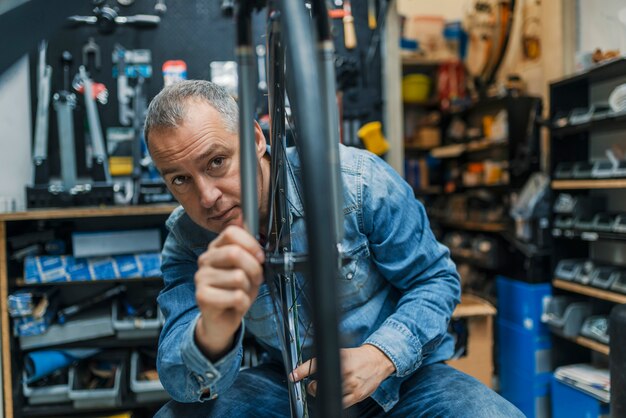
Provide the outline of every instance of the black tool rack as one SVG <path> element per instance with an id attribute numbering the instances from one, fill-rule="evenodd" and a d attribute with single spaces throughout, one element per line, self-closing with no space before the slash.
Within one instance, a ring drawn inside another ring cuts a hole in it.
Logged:
<path id="1" fill-rule="evenodd" d="M 169 204 L 165 205 L 122 207 L 102 207 L 67 209 L 33 210 L 27 212 L 0 214 L 0 318 L 2 331 L 2 368 L 4 417 L 51 416 L 77 416 L 88 413 L 111 413 L 132 410 L 139 416 L 151 416 L 162 403 L 148 402 L 137 402 L 131 392 L 122 393 L 121 402 L 115 406 L 98 408 L 97 410 L 75 409 L 71 403 L 65 403 L 50 405 L 29 405 L 23 395 L 21 381 L 24 350 L 20 348 L 19 340 L 12 335 L 7 306 L 7 297 L 12 292 L 25 287 L 22 264 L 12 259 L 11 238 L 26 233 L 53 229 L 56 235 L 67 240 L 71 231 L 91 231 L 107 229 L 125 230 L 147 228 L 164 228 L 164 221 L 176 206 Z M 86 295 L 92 295 L 121 283 L 125 283 L 129 292 L 155 295 L 162 286 L 161 277 L 148 278 L 84 281 L 31 285 L 43 289 L 56 287 L 61 298 L 68 300 L 80 300 Z M 131 350 L 141 347 L 156 348 L 157 338 L 122 339 L 109 337 L 58 345 L 54 347 L 91 347 L 124 352 L 129 360 Z M 165 239 L 165 230 L 160 236 Z"/>
<path id="2" fill-rule="evenodd" d="M 615 174 L 599 175 L 588 169 L 599 161 L 608 159 L 606 150 L 616 146 L 626 150 L 626 112 L 616 113 L 606 107 L 610 93 L 618 86 L 626 82 L 626 59 L 619 59 L 597 66 L 590 70 L 555 82 L 550 85 L 550 164 L 552 199 L 551 234 L 554 242 L 551 260 L 554 294 L 558 296 L 568 296 L 591 304 L 593 315 L 609 315 L 615 304 L 626 304 L 626 293 L 609 288 L 605 289 L 571 277 L 560 277 L 557 267 L 562 260 L 585 260 L 607 268 L 625 269 L 626 233 L 611 219 L 619 220 L 622 213 L 626 213 L 626 176 Z M 598 362 L 606 365 L 611 357 L 609 345 L 581 336 L 565 338 L 557 332 L 553 353 L 555 366 L 579 362 Z M 557 213 L 557 202 L 564 194 L 568 200 L 595 204 L 580 205 L 570 214 Z M 606 220 L 599 225 L 600 216 Z"/>

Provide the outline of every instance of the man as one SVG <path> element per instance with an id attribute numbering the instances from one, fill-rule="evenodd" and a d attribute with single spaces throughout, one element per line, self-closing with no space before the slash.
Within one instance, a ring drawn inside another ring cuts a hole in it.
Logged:
<path id="1" fill-rule="evenodd" d="M 166 88 L 150 103 L 144 131 L 153 161 L 182 208 L 177 209 L 166 223 L 170 232 L 163 249 L 163 275 L 165 284 L 158 301 L 167 319 L 159 342 L 158 368 L 161 381 L 174 399 L 158 412 L 157 417 L 205 417 L 290 416 L 286 379 L 281 363 L 269 292 L 263 281 L 264 254 L 261 245 L 242 228 L 237 105 L 222 88 L 205 81 L 185 81 Z M 364 151 L 340 147 L 341 170 L 344 187 L 345 238 L 342 245 L 352 260 L 338 282 L 342 318 L 341 331 L 356 343 L 342 350 L 343 402 L 354 416 L 387 416 L 512 417 L 523 416 L 507 402 L 475 380 L 443 364 L 450 357 L 454 344 L 446 328 L 459 297 L 459 279 L 447 249 L 435 241 L 422 206 L 414 199 L 411 188 L 383 161 Z M 259 126 L 255 125 L 260 225 L 267 225 L 270 165 L 266 141 Z M 289 157 L 294 169 L 289 172 L 288 186 L 291 208 L 291 227 L 296 243 L 303 234 L 302 203 L 299 197 L 300 182 L 297 159 Z M 274 361 L 240 372 L 244 328 L 268 349 Z M 314 365 L 309 358 L 291 374 L 293 380 L 312 379 L 307 385 L 314 409 Z"/>

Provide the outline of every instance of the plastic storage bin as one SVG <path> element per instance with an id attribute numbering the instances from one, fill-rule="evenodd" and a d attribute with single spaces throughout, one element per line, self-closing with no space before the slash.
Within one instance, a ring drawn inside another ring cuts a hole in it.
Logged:
<path id="1" fill-rule="evenodd" d="M 112 312 L 112 324 L 118 338 L 121 339 L 131 339 L 154 338 L 158 337 L 161 328 L 164 322 L 164 318 L 160 310 L 155 306 L 158 315 L 154 318 L 138 318 L 132 317 L 126 318 L 122 318 L 122 314 L 123 308 L 119 300 L 113 303 Z"/>
<path id="2" fill-rule="evenodd" d="M 548 283 L 544 283 L 534 284 L 518 281 L 501 276 L 497 276 L 498 318 L 507 322 L 521 327 L 525 330 L 537 335 L 545 335 L 549 334 L 549 327 L 545 324 L 541 322 L 541 317 L 544 310 L 544 306 L 550 299 L 552 292 L 552 286 Z"/>
<path id="3" fill-rule="evenodd" d="M 161 384 L 160 380 L 140 380 L 139 375 L 145 360 L 138 351 L 134 351 L 131 355 L 130 378 L 130 389 L 135 395 L 136 402 L 151 402 L 166 401 L 170 399 L 170 397 Z"/>
<path id="4" fill-rule="evenodd" d="M 73 402 L 74 407 L 78 409 L 109 407 L 113 407 L 121 405 L 122 380 L 125 375 L 125 360 L 120 358 L 111 361 L 117 363 L 117 367 L 115 372 L 113 386 L 109 388 L 92 389 L 81 387 L 80 380 L 82 374 L 86 372 L 86 366 L 90 360 L 82 362 L 77 366 L 71 367 L 69 373 L 69 397 Z"/>
<path id="5" fill-rule="evenodd" d="M 575 337 L 579 335 L 584 320 L 592 314 L 592 308 L 590 302 L 572 302 L 566 297 L 564 298 L 559 296 L 551 299 L 546 308 L 545 317 L 546 321 L 554 331 L 568 337 Z"/>
<path id="6" fill-rule="evenodd" d="M 539 375 L 551 372 L 552 368 L 551 354 L 552 344 L 550 335 L 541 336 L 533 335 L 518 325 L 499 320 L 498 323 L 498 346 L 500 369 L 500 377 L 509 373 L 516 373 L 530 379 Z"/>
<path id="7" fill-rule="evenodd" d="M 430 94 L 431 78 L 423 74 L 410 74 L 403 77 L 402 84 L 402 94 L 404 102 L 409 103 L 422 103 L 427 101 Z"/>
<path id="8" fill-rule="evenodd" d="M 40 335 L 24 337 L 19 337 L 20 346 L 22 350 L 32 349 L 49 346 L 110 336 L 115 334 L 112 324 L 112 312 L 111 307 L 104 307 L 76 315 L 70 319 L 64 324 L 55 324 L 51 325 L 47 332 Z"/>
<path id="9" fill-rule="evenodd" d="M 24 396 L 30 405 L 52 404 L 68 402 L 70 400 L 69 395 L 69 377 L 68 370 L 64 370 L 64 374 L 66 378 L 66 383 L 62 384 L 40 387 L 29 386 L 27 383 L 27 377 L 26 373 L 23 373 L 22 380 L 22 390 Z"/>
<path id="10" fill-rule="evenodd" d="M 552 418 L 600 418 L 609 416 L 609 406 L 588 394 L 567 385 L 553 377 L 551 378 L 552 408 Z"/>

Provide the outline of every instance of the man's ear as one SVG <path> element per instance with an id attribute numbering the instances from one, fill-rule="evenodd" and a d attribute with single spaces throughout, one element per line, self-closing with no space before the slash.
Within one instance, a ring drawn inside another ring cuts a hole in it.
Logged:
<path id="1" fill-rule="evenodd" d="M 260 160 L 267 151 L 267 144 L 266 139 L 260 126 L 257 121 L 254 121 L 255 139 L 255 147 L 256 145 L 257 156 Z"/>

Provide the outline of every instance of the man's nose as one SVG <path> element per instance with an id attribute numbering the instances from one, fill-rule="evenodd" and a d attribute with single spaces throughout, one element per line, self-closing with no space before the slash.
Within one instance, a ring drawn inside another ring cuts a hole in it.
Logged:
<path id="1" fill-rule="evenodd" d="M 199 191 L 200 201 L 202 207 L 209 209 L 213 207 L 222 194 L 220 190 L 216 185 L 211 182 L 205 179 L 201 179 L 196 183 Z"/>

